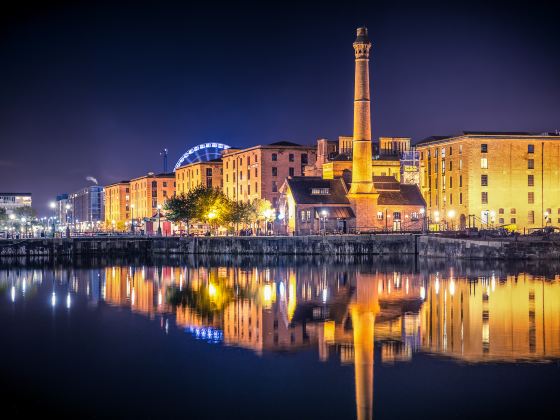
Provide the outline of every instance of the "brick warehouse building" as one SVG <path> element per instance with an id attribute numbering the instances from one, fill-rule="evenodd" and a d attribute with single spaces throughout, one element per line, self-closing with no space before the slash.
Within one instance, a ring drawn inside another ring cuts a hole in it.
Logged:
<path id="1" fill-rule="evenodd" d="M 286 178 L 290 176 L 303 176 L 305 165 L 314 164 L 316 157 L 316 148 L 309 146 L 305 146 L 285 141 L 281 141 L 267 145 L 259 145 L 241 150 L 228 149 L 222 154 L 223 166 L 223 191 L 227 197 L 234 201 L 243 202 L 249 202 L 255 199 L 264 199 L 270 201 L 274 208 L 278 208 L 279 191 Z"/>
<path id="2" fill-rule="evenodd" d="M 470 226 L 486 228 L 506 226 L 519 231 L 551 225 L 560 225 L 560 136 L 556 133 L 521 133 L 465 132 L 460 135 L 427 138 L 416 145 L 423 167 L 423 182 L 429 217 L 432 228 L 462 228 Z"/>

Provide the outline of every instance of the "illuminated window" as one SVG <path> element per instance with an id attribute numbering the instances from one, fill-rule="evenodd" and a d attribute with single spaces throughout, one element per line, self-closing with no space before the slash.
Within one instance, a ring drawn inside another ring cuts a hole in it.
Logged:
<path id="1" fill-rule="evenodd" d="M 462 145 L 459 145 L 459 153 L 461 156 L 462 152 Z"/>
<path id="2" fill-rule="evenodd" d="M 481 158 L 481 168 L 484 169 L 488 169 L 488 159 L 486 158 Z"/>
<path id="3" fill-rule="evenodd" d="M 462 159 L 460 159 L 459 162 L 459 170 L 462 170 L 463 164 L 462 163 Z"/>
<path id="4" fill-rule="evenodd" d="M 328 188 L 312 188 L 311 190 L 311 194 L 314 195 L 329 195 L 330 193 L 330 189 Z"/>
<path id="5" fill-rule="evenodd" d="M 511 208 L 510 213 L 512 214 L 516 214 L 516 209 L 515 208 Z"/>
<path id="6" fill-rule="evenodd" d="M 481 195 L 481 200 L 482 204 L 487 204 L 488 202 L 488 192 L 482 192 Z"/>
<path id="7" fill-rule="evenodd" d="M 528 159 L 528 169 L 534 169 L 534 159 Z"/>
<path id="8" fill-rule="evenodd" d="M 534 204 L 534 192 L 529 192 L 528 195 L 528 204 Z"/>
<path id="9" fill-rule="evenodd" d="M 377 220 L 383 220 L 383 213 L 382 211 L 378 211 L 377 214 Z"/>

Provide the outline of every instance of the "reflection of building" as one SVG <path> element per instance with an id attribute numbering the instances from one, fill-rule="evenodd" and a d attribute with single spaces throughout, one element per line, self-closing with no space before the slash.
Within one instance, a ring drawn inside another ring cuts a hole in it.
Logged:
<path id="1" fill-rule="evenodd" d="M 176 194 L 178 195 L 185 194 L 196 187 L 201 185 L 205 187 L 222 189 L 223 185 L 222 178 L 223 167 L 221 158 L 220 158 L 209 161 L 204 161 L 191 163 L 180 167 L 175 170 L 176 184 Z"/>
<path id="2" fill-rule="evenodd" d="M 130 206 L 130 181 L 121 181 L 110 185 L 105 186 L 105 223 L 106 229 L 124 230 L 126 221 L 130 219 Z"/>
<path id="3" fill-rule="evenodd" d="M 473 225 L 484 228 L 491 226 L 511 225 L 518 230 L 560 223 L 560 173 L 557 168 L 560 157 L 560 136 L 555 134 L 465 132 L 459 136 L 430 137 L 417 144 L 424 170 L 425 197 L 429 210 L 429 216 L 435 222 L 447 222 L 448 228 Z"/>
<path id="4" fill-rule="evenodd" d="M 223 155 L 223 191 L 232 201 L 247 202 L 256 199 L 264 199 L 269 201 L 277 208 L 280 187 L 288 176 L 301 176 L 306 165 L 315 163 L 316 153 L 315 148 L 284 141 L 266 145 L 260 145 L 241 150 L 226 150 Z"/>
<path id="5" fill-rule="evenodd" d="M 7 213 L 12 213 L 15 208 L 22 207 L 31 207 L 32 203 L 32 193 L 4 193 L 3 191 L 0 195 L 0 208 L 6 209 Z"/>
<path id="6" fill-rule="evenodd" d="M 151 172 L 146 175 L 138 178 L 130 180 L 131 205 L 130 218 L 134 220 L 153 217 L 157 212 L 157 205 L 163 206 L 166 200 L 175 194 L 175 173 L 161 174 L 155 174 Z"/>
<path id="7" fill-rule="evenodd" d="M 431 276 L 427 292 L 426 301 L 422 308 L 420 316 L 423 331 L 422 340 L 422 347 L 425 351 L 443 354 L 472 362 L 500 360 L 507 361 L 560 357 L 560 283 L 544 281 L 525 274 L 521 274 L 501 279 L 492 276 L 480 278 L 473 282 L 460 278 Z"/>

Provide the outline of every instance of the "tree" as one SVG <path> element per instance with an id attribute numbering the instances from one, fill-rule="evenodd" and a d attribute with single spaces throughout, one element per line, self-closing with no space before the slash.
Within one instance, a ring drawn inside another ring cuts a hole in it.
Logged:
<path id="1" fill-rule="evenodd" d="M 36 218 L 36 210 L 29 206 L 22 206 L 20 207 L 15 208 L 13 212 L 17 218 L 20 218 L 24 217 L 28 220 L 30 220 Z"/>
<path id="2" fill-rule="evenodd" d="M 192 194 L 181 194 L 181 195 L 170 198 L 164 204 L 165 215 L 167 219 L 173 222 L 184 222 L 187 226 L 187 234 L 189 234 L 190 221 L 195 218 L 194 202 Z"/>

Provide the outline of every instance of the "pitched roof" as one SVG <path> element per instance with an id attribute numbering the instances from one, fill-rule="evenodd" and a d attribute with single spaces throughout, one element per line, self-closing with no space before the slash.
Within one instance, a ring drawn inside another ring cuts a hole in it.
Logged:
<path id="1" fill-rule="evenodd" d="M 343 204 L 348 205 L 349 201 L 347 197 L 347 191 L 342 179 L 324 179 L 320 177 L 292 177 L 287 179 L 287 183 L 294 199 L 297 204 L 316 204 L 320 205 L 337 204 Z M 312 194 L 312 189 L 328 189 L 329 194 Z"/>
<path id="2" fill-rule="evenodd" d="M 298 147 L 303 147 L 303 145 L 287 141 L 277 141 L 279 142 L 274 142 L 269 144 L 269 146 L 281 146 Z"/>
<path id="3" fill-rule="evenodd" d="M 393 178 L 394 182 L 382 182 L 376 183 L 374 176 L 374 184 L 379 192 L 380 194 L 378 198 L 378 205 L 413 205 L 425 207 L 426 203 L 417 185 L 412 184 L 400 184 L 392 177 L 382 177 L 385 178 Z"/>

